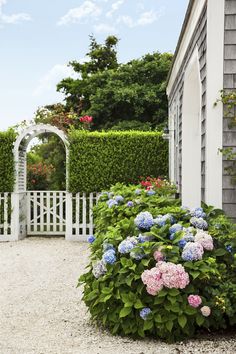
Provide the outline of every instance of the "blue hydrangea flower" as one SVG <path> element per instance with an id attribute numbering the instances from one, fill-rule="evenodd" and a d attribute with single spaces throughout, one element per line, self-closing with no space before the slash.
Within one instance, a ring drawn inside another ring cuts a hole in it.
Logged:
<path id="1" fill-rule="evenodd" d="M 153 190 L 151 189 L 149 190 L 145 193 L 149 196 L 155 195 L 157 193 Z"/>
<path id="2" fill-rule="evenodd" d="M 166 224 L 166 220 L 161 216 L 158 216 L 153 220 L 155 225 L 157 225 L 161 227 L 165 225 Z"/>
<path id="3" fill-rule="evenodd" d="M 118 204 L 118 202 L 117 201 L 113 199 L 109 199 L 107 202 L 108 207 L 111 208 L 114 206 L 117 206 Z"/>
<path id="4" fill-rule="evenodd" d="M 143 252 L 142 248 L 139 247 L 139 250 L 131 251 L 130 253 L 130 257 L 136 260 L 141 260 L 145 255 Z"/>
<path id="5" fill-rule="evenodd" d="M 185 238 L 182 238 L 178 243 L 178 244 L 180 248 L 184 248 L 185 244 L 186 246 L 187 240 L 186 242 Z"/>
<path id="6" fill-rule="evenodd" d="M 134 221 L 136 226 L 140 229 L 146 230 L 150 230 L 150 228 L 154 225 L 154 221 L 151 213 L 149 212 L 140 212 L 136 217 Z"/>
<path id="7" fill-rule="evenodd" d="M 203 208 L 200 207 L 198 208 L 191 209 L 190 214 L 191 216 L 199 218 L 203 218 L 207 216 L 206 215 L 204 211 L 203 212 Z"/>
<path id="8" fill-rule="evenodd" d="M 163 220 L 168 221 L 170 221 L 171 224 L 174 224 L 175 220 L 175 218 L 170 214 L 165 214 L 164 216 L 163 214 L 163 218 L 162 216 Z"/>
<path id="9" fill-rule="evenodd" d="M 116 258 L 115 251 L 112 249 L 107 250 L 105 253 L 104 253 L 102 257 L 102 261 L 106 264 L 114 264 L 116 262 Z"/>
<path id="10" fill-rule="evenodd" d="M 140 195 L 141 193 L 141 189 L 137 189 L 133 192 L 137 195 Z"/>
<path id="11" fill-rule="evenodd" d="M 155 238 L 152 236 L 145 236 L 141 234 L 139 234 L 139 236 L 137 238 L 139 243 L 142 243 L 151 241 Z"/>
<path id="12" fill-rule="evenodd" d="M 143 308 L 142 311 L 141 309 L 139 314 L 140 316 L 143 320 L 147 320 L 148 315 L 152 312 L 150 308 L 146 307 L 147 308 Z"/>
<path id="13" fill-rule="evenodd" d="M 190 219 L 190 223 L 196 228 L 206 230 L 208 227 L 208 225 L 206 221 L 202 218 L 193 217 Z"/>
<path id="14" fill-rule="evenodd" d="M 188 242 L 184 247 L 182 254 L 182 259 L 186 261 L 190 261 L 201 260 L 204 253 L 204 250 L 201 244 L 197 242 Z"/>
<path id="15" fill-rule="evenodd" d="M 135 246 L 136 245 L 129 240 L 124 240 L 119 244 L 118 249 L 118 250 L 121 254 L 125 254 L 130 253 L 130 252 Z"/>
<path id="16" fill-rule="evenodd" d="M 116 202 L 121 203 L 125 200 L 124 199 L 123 196 L 119 195 L 117 196 L 114 197 L 114 198 Z"/>
<path id="17" fill-rule="evenodd" d="M 126 207 L 133 207 L 134 205 L 135 204 L 131 201 L 128 201 L 126 205 L 128 206 Z"/>
<path id="18" fill-rule="evenodd" d="M 183 239 L 184 239 L 188 242 L 194 242 L 195 238 L 193 232 L 194 231 L 193 227 L 189 227 L 187 228 L 183 228 L 183 230 L 185 233 L 183 237 Z"/>
<path id="19" fill-rule="evenodd" d="M 107 270 L 106 267 L 105 263 L 101 260 L 98 260 L 97 262 L 93 264 L 92 271 L 93 274 L 95 278 L 98 278 L 105 274 Z"/>
<path id="20" fill-rule="evenodd" d="M 170 234 L 173 234 L 177 232 L 182 231 L 183 228 L 182 225 L 178 224 L 173 224 L 169 229 Z"/>
<path id="21" fill-rule="evenodd" d="M 103 244 L 103 251 L 105 252 L 109 250 L 114 250 L 115 252 L 115 248 L 112 244 L 105 242 Z"/>
<path id="22" fill-rule="evenodd" d="M 87 240 L 91 245 L 95 240 L 96 239 L 94 235 L 89 235 L 87 239 Z"/>
<path id="23" fill-rule="evenodd" d="M 231 245 L 228 245 L 225 247 L 226 249 L 229 253 L 233 253 L 233 249 Z"/>

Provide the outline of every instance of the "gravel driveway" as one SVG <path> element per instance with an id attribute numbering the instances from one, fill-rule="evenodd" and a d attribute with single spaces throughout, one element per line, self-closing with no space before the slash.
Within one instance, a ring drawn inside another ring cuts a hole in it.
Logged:
<path id="1" fill-rule="evenodd" d="M 207 337 L 202 341 L 197 340 L 171 345 L 166 344 L 162 342 L 146 340 L 134 341 L 127 338 L 113 337 L 97 328 L 90 323 L 90 318 L 85 306 L 81 300 L 81 288 L 76 288 L 77 279 L 83 271 L 88 259 L 88 249 L 86 243 L 70 243 L 61 238 L 31 238 L 13 243 L 0 243 L 0 354 L 28 354 L 32 353 L 39 354 L 119 354 L 124 353 L 128 354 L 201 353 L 236 353 L 236 334 L 232 334 L 225 337 Z"/>

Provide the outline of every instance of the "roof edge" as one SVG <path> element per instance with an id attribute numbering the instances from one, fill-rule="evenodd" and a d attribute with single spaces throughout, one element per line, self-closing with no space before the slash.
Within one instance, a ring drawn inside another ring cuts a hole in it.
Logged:
<path id="1" fill-rule="evenodd" d="M 182 27 L 175 51 L 172 62 L 172 64 L 167 77 L 167 87 L 172 73 L 176 58 L 178 54 L 185 32 L 186 28 L 188 24 L 189 20 L 193 7 L 195 0 L 189 0 L 189 2 Z"/>

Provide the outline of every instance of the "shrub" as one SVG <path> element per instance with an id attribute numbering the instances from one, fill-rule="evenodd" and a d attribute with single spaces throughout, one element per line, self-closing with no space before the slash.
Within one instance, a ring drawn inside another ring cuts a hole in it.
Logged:
<path id="1" fill-rule="evenodd" d="M 0 192 L 12 192 L 14 187 L 14 157 L 13 153 L 14 143 L 16 136 L 13 130 L 9 130 L 5 132 L 0 132 Z"/>
<path id="2" fill-rule="evenodd" d="M 139 175 L 155 175 L 166 176 L 168 171 L 168 145 L 162 138 L 161 133 L 153 132 L 140 132 L 136 131 L 124 132 L 98 132 L 72 131 L 69 136 L 70 145 L 69 150 L 69 188 L 71 192 L 75 192 L 82 191 L 86 192 L 97 191 L 108 188 L 113 184 L 120 182 L 130 183 L 132 181 L 137 181 Z"/>
<path id="3" fill-rule="evenodd" d="M 125 131 L 130 130 L 147 131 L 151 131 L 152 129 L 151 123 L 147 122 L 143 122 L 135 120 L 122 120 L 115 124 L 110 128 L 110 130 L 115 131 Z"/>
<path id="4" fill-rule="evenodd" d="M 94 211 L 95 215 L 96 231 L 94 238 L 90 238 L 91 246 L 91 259 L 87 273 L 81 276 L 80 283 L 84 284 L 83 299 L 88 307 L 93 319 L 106 327 L 114 334 L 129 335 L 142 337 L 153 336 L 169 341 L 177 340 L 192 336 L 199 328 L 212 329 L 226 328 L 236 323 L 236 228 L 224 215 L 222 211 L 208 206 L 191 210 L 181 207 L 179 201 L 167 196 L 161 196 L 157 193 L 150 195 L 142 187 L 128 186 L 118 184 L 102 194 Z"/>

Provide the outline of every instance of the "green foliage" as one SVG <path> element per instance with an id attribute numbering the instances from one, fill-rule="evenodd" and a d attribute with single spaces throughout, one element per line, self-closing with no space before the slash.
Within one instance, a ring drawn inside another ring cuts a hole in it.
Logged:
<path id="1" fill-rule="evenodd" d="M 95 321 L 109 329 L 110 333 L 140 337 L 151 336 L 170 341 L 185 339 L 194 335 L 200 328 L 211 329 L 228 328 L 236 323 L 236 227 L 227 219 L 222 211 L 204 205 L 208 227 L 208 234 L 212 236 L 214 244 L 213 250 L 204 250 L 203 258 L 193 261 L 185 261 L 182 257 L 182 249 L 178 241 L 184 236 L 186 231 L 177 232 L 171 241 L 169 230 L 171 223 L 168 219 L 162 227 L 156 224 L 147 231 L 138 229 L 134 221 L 135 217 L 142 211 L 148 211 L 154 216 L 169 214 L 185 228 L 189 227 L 191 215 L 189 210 L 183 210 L 180 206 L 180 202 L 168 196 L 160 196 L 156 188 L 156 194 L 149 196 L 146 190 L 136 186 L 126 186 L 118 184 L 109 191 L 102 194 L 97 205 L 94 210 L 96 229 L 95 240 L 91 245 L 91 260 L 86 273 L 80 277 L 80 284 L 84 285 L 83 299 L 88 307 L 92 317 Z M 160 251 L 166 262 L 182 265 L 189 276 L 190 283 L 184 288 L 164 287 L 154 296 L 149 294 L 141 279 L 143 272 L 156 266 L 156 262 L 153 255 L 156 250 Z M 118 248 L 121 242 L 129 236 L 136 242 L 132 250 L 136 254 L 141 252 L 142 256 L 139 260 L 131 256 L 131 252 L 121 253 Z M 97 263 L 101 264 L 105 250 L 108 245 L 113 248 L 116 259 L 111 265 L 102 261 L 105 270 L 96 271 Z M 197 295 L 201 297 L 202 302 L 198 307 L 189 306 L 188 295 Z M 107 202 L 112 197 L 114 201 L 118 195 L 125 198 L 110 208 Z M 151 309 L 151 313 L 144 320 L 140 315 L 140 310 L 145 308 Z M 209 316 L 203 315 L 201 310 L 203 306 L 208 306 L 211 312 Z M 146 240 L 137 242 L 140 232 Z M 193 238 L 198 230 L 191 228 Z M 128 201 L 132 201 L 134 206 L 127 206 Z"/>
<path id="2" fill-rule="evenodd" d="M 84 192 L 99 191 L 108 187 L 117 182 L 124 182 L 129 183 L 138 180 L 139 175 L 153 175 L 166 176 L 168 168 L 168 147 L 166 141 L 163 140 L 160 133 L 131 131 L 129 132 L 87 132 L 72 130 L 69 135 L 69 188 L 71 192 L 86 191 Z"/>
<path id="3" fill-rule="evenodd" d="M 90 61 L 82 64 L 74 61 L 70 64 L 78 75 L 78 79 L 65 78 L 58 84 L 57 89 L 65 94 L 65 98 L 67 109 L 71 109 L 81 115 L 87 114 L 94 117 L 94 129 L 109 128 L 121 121 L 138 120 L 142 122 L 150 122 L 153 127 L 167 121 L 168 107 L 166 92 L 166 80 L 170 67 L 172 59 L 172 55 L 168 53 L 159 53 L 147 54 L 140 59 L 136 59 L 124 64 L 118 64 L 116 56 L 116 45 L 119 40 L 115 37 L 108 37 L 103 45 L 98 44 L 92 36 L 90 50 L 87 55 Z"/>
<path id="4" fill-rule="evenodd" d="M 12 192 L 14 187 L 14 157 L 13 153 L 14 143 L 16 136 L 15 132 L 11 129 L 7 130 L 9 131 L 4 132 L 0 132 L 0 192 Z"/>
<path id="5" fill-rule="evenodd" d="M 147 122 L 143 123 L 139 121 L 133 120 L 130 120 L 126 121 L 121 121 L 114 125 L 109 129 L 112 131 L 127 131 L 132 130 L 147 131 L 151 131 L 151 123 Z"/>
<path id="6" fill-rule="evenodd" d="M 236 91 L 232 91 L 232 90 L 229 91 L 221 90 L 220 100 L 219 98 L 215 103 L 215 107 L 220 101 L 224 106 L 224 112 L 225 118 L 223 119 L 227 119 L 229 120 L 228 125 L 229 129 L 231 129 L 235 128 L 236 124 Z M 225 168 L 225 172 L 231 177 L 232 184 L 235 185 L 236 183 L 236 153 L 233 148 L 234 147 L 228 147 L 220 150 L 222 154 L 229 162 L 228 166 Z"/>
<path id="7" fill-rule="evenodd" d="M 27 155 L 27 181 L 28 189 L 33 190 L 64 190 L 66 187 L 66 158 L 65 147 L 63 143 L 59 137 L 53 134 L 44 134 L 39 136 L 41 143 L 34 146 Z"/>

